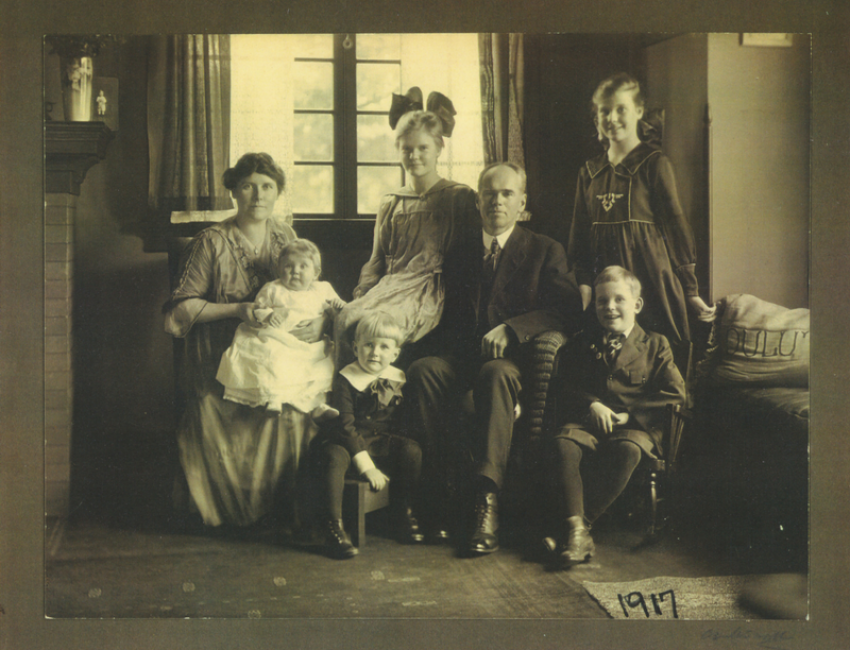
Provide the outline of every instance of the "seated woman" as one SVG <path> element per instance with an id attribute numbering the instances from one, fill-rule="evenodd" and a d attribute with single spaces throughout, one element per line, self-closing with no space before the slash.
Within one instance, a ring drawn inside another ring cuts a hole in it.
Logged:
<path id="1" fill-rule="evenodd" d="M 241 322 L 259 326 L 254 313 L 254 300 L 259 288 L 276 277 L 276 269 L 283 247 L 296 236 L 291 226 L 271 217 L 273 208 L 286 183 L 283 171 L 267 153 L 248 153 L 224 174 L 223 181 L 237 203 L 237 215 L 200 232 L 185 249 L 171 299 L 164 306 L 166 332 L 185 340 L 178 368 L 179 381 L 187 401 L 177 431 L 179 455 L 191 499 L 207 526 L 253 524 L 273 510 L 273 497 L 283 486 L 293 496 L 299 459 L 316 431 L 310 416 L 294 410 L 279 415 L 223 399 L 223 387 L 215 378 L 221 359 Z M 290 333 L 301 341 L 316 342 L 322 337 L 323 318 L 299 323 Z"/>
<path id="2" fill-rule="evenodd" d="M 373 252 L 369 261 L 363 266 L 358 284 L 353 293 L 355 299 L 342 309 L 335 322 L 335 341 L 337 345 L 337 367 L 341 368 L 354 359 L 351 345 L 354 328 L 362 316 L 378 308 L 392 314 L 402 323 L 405 340 L 410 343 L 395 364 L 403 369 L 413 360 L 429 354 L 427 336 L 438 324 L 443 312 L 444 290 L 440 274 L 444 257 L 463 238 L 481 227 L 474 192 L 469 186 L 441 178 L 437 171 L 437 161 L 443 150 L 445 136 L 450 136 L 454 126 L 454 109 L 449 99 L 438 93 L 432 93 L 428 100 L 429 111 L 415 110 L 422 107 L 421 90 L 413 87 L 406 96 L 394 95 L 389 124 L 395 129 L 396 146 L 408 183 L 384 196 L 376 217 Z"/>

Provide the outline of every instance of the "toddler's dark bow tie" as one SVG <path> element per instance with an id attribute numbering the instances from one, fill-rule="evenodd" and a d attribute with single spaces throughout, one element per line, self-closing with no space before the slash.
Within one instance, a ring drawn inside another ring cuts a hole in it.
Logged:
<path id="1" fill-rule="evenodd" d="M 386 378 L 378 378 L 370 386 L 372 393 L 376 395 L 379 403 L 385 407 L 389 406 L 393 399 L 398 396 L 400 398 L 394 382 Z"/>

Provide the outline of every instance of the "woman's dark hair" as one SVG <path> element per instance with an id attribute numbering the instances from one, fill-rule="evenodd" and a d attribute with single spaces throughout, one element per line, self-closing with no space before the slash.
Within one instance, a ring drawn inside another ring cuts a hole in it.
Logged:
<path id="1" fill-rule="evenodd" d="M 268 153 L 247 153 L 240 158 L 234 167 L 227 169 L 223 175 L 223 183 L 226 189 L 233 191 L 241 180 L 254 173 L 263 174 L 273 179 L 277 183 L 279 195 L 285 188 L 285 175 L 282 169 Z"/>

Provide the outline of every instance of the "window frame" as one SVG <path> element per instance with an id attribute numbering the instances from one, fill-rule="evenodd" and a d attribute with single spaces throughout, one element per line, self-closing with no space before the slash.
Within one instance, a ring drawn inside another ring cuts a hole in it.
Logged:
<path id="1" fill-rule="evenodd" d="M 399 186 L 404 184 L 404 171 L 400 163 L 359 161 L 357 136 L 358 116 L 363 115 L 389 116 L 389 110 L 358 110 L 357 105 L 357 64 L 403 65 L 401 59 L 358 59 L 357 54 L 357 34 L 333 34 L 332 59 L 317 57 L 294 57 L 294 62 L 330 62 L 333 66 L 333 84 L 334 96 L 332 109 L 294 109 L 294 115 L 315 114 L 329 114 L 333 115 L 334 147 L 333 159 L 330 163 L 334 176 L 334 197 L 332 213 L 317 213 L 293 211 L 293 219 L 299 221 L 330 221 L 343 222 L 364 221 L 373 222 L 376 217 L 378 205 L 368 212 L 359 212 L 358 207 L 358 174 L 361 167 L 397 168 L 399 172 Z M 329 166 L 327 161 L 294 161 L 293 166 Z"/>

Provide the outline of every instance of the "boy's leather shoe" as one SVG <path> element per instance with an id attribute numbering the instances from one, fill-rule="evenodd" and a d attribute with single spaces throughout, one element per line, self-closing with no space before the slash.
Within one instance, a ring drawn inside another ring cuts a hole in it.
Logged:
<path id="1" fill-rule="evenodd" d="M 474 509 L 474 527 L 468 548 L 469 552 L 476 555 L 493 553 L 499 549 L 498 532 L 498 501 L 496 492 L 482 492 L 477 493 Z"/>
<path id="2" fill-rule="evenodd" d="M 326 528 L 325 547 L 329 555 L 336 559 L 349 559 L 355 557 L 359 552 L 357 548 L 352 544 L 351 540 L 344 529 L 342 520 L 329 519 L 326 523 Z"/>
<path id="3" fill-rule="evenodd" d="M 580 516 L 567 518 L 567 523 L 569 530 L 565 540 L 560 543 L 558 549 L 563 566 L 568 567 L 588 561 L 593 555 L 595 551 L 595 546 L 588 527 L 584 524 L 584 518 Z"/>

